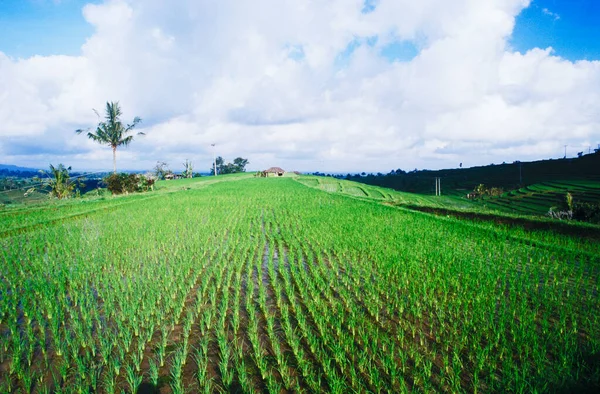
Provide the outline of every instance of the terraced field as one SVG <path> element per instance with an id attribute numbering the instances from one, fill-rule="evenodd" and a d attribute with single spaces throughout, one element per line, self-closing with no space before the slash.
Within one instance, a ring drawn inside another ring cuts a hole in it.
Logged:
<path id="1" fill-rule="evenodd" d="M 163 393 L 206 392 L 525 392 L 572 391 L 599 388 L 600 374 L 600 267 L 598 243 L 546 232 L 531 234 L 504 227 L 433 216 L 388 205 L 408 196 L 375 187 L 312 177 L 273 179 L 225 178 L 221 180 L 171 182 L 169 190 L 112 199 L 2 211 L 0 220 L 0 392 L 135 392 L 142 387 Z"/>
<path id="2" fill-rule="evenodd" d="M 385 189 L 363 185 L 356 183 L 329 177 L 318 177 L 302 176 L 298 181 L 303 184 L 310 187 L 320 189 L 329 192 L 339 193 L 351 196 L 380 200 L 393 200 L 394 198 L 393 193 L 399 196 L 400 194 L 389 191 L 385 191 Z"/>
<path id="3" fill-rule="evenodd" d="M 600 202 L 600 182 L 588 181 L 565 181 L 563 182 L 546 182 L 532 185 L 506 193 L 500 197 L 484 199 L 483 203 L 486 207 L 502 211 L 523 214 L 545 215 L 551 207 L 559 206 L 564 201 L 569 191 L 577 201 L 595 203 Z"/>

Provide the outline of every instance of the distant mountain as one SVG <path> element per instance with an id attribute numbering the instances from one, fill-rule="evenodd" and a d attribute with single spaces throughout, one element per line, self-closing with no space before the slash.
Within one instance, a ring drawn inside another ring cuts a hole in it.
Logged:
<path id="1" fill-rule="evenodd" d="M 30 168 L 17 166 L 13 165 L 4 164 L 0 164 L 0 170 L 4 170 L 14 172 L 37 172 L 40 170 L 38 169 Z"/>

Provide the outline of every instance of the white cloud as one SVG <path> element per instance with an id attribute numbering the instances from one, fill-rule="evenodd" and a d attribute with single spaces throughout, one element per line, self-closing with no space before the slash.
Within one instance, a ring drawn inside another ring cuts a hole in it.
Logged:
<path id="1" fill-rule="evenodd" d="M 553 18 L 555 21 L 560 19 L 560 15 L 551 11 L 547 8 L 543 8 L 542 10 L 543 14 L 547 15 Z"/>
<path id="2" fill-rule="evenodd" d="M 0 160 L 23 165 L 41 165 L 61 161 L 76 168 L 111 168 L 110 151 L 74 134 L 76 128 L 93 126 L 97 120 L 91 108 L 102 110 L 106 101 L 120 100 L 126 122 L 138 115 L 144 119 L 142 126 L 147 135 L 118 153 L 119 168 L 150 168 L 157 160 L 166 161 L 176 168 L 187 158 L 194 159 L 196 168 L 208 167 L 212 157 L 211 143 L 217 143 L 218 153 L 230 161 L 237 156 L 249 157 L 253 170 L 276 165 L 292 170 L 386 171 L 392 168 L 440 168 L 459 164 L 469 165 L 560 156 L 562 144 L 583 145 L 600 140 L 600 62 L 571 62 L 555 56 L 550 48 L 514 54 L 507 44 L 519 12 L 530 3 L 525 0 L 422 0 L 379 0 L 372 11 L 363 14 L 363 0 L 306 1 L 286 0 L 238 1 L 179 0 L 167 3 L 159 0 L 113 0 L 83 7 L 83 16 L 96 29 L 76 57 L 59 56 L 12 59 L 0 53 Z M 380 47 L 398 40 L 412 40 L 421 51 L 412 61 L 391 62 L 380 56 Z M 358 38 L 361 44 L 341 62 L 345 49 Z M 373 47 L 366 44 L 366 37 L 378 37 Z"/>

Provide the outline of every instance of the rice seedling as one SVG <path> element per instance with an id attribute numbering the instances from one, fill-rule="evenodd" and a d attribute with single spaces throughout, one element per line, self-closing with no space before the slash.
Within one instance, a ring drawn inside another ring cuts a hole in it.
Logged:
<path id="1" fill-rule="evenodd" d="M 126 366 L 126 379 L 129 389 L 132 394 L 137 393 L 137 390 L 140 384 L 142 383 L 143 377 L 136 372 L 136 368 L 130 363 L 129 362 Z"/>

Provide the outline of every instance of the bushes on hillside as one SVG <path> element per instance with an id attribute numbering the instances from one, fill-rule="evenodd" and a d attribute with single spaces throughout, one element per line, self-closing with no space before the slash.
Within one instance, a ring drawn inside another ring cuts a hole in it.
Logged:
<path id="1" fill-rule="evenodd" d="M 575 200 L 571 193 L 567 193 L 564 202 L 558 207 L 551 207 L 547 215 L 555 219 L 564 220 L 574 220 L 597 224 L 600 224 L 600 203 L 579 202 Z"/>
<path id="2" fill-rule="evenodd" d="M 575 202 L 573 208 L 573 219 L 576 220 L 583 221 L 596 224 L 600 224 L 600 204 L 587 203 L 583 203 Z"/>
<path id="3" fill-rule="evenodd" d="M 155 179 L 143 175 L 120 173 L 118 174 L 112 174 L 108 176 L 103 180 L 106 185 L 108 190 L 113 194 L 124 194 L 136 192 L 143 192 L 153 190 Z"/>
<path id="4" fill-rule="evenodd" d="M 474 194 L 479 197 L 488 196 L 496 197 L 500 197 L 504 192 L 503 188 L 497 187 L 493 187 L 489 188 L 487 187 L 483 184 L 479 184 L 478 186 L 474 188 Z"/>

